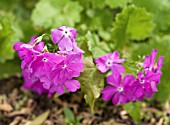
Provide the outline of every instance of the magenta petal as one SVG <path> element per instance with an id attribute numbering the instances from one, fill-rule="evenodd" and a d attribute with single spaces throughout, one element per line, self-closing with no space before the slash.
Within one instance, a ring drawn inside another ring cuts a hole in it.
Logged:
<path id="1" fill-rule="evenodd" d="M 32 44 L 33 46 L 34 42 L 34 40 L 38 37 L 35 35 L 33 36 L 32 36 L 29 42 L 29 44 Z"/>
<path id="2" fill-rule="evenodd" d="M 152 90 L 151 86 L 149 82 L 145 82 L 144 85 L 145 90 L 149 92 L 152 92 Z"/>
<path id="3" fill-rule="evenodd" d="M 71 92 L 73 92 L 78 91 L 76 90 L 80 88 L 80 84 L 78 80 L 69 80 L 65 82 L 66 89 Z"/>
<path id="4" fill-rule="evenodd" d="M 78 47 L 76 42 L 73 42 L 73 53 L 76 54 L 81 54 L 86 53 Z"/>
<path id="5" fill-rule="evenodd" d="M 152 92 L 147 92 L 146 90 L 145 95 L 146 98 L 151 98 L 154 93 Z"/>
<path id="6" fill-rule="evenodd" d="M 62 84 L 58 84 L 57 87 L 56 92 L 61 95 L 64 94 L 65 89 L 64 91 L 64 85 Z"/>
<path id="7" fill-rule="evenodd" d="M 121 79 L 121 75 L 117 73 L 115 73 L 107 77 L 107 82 L 111 85 L 117 87 L 120 85 Z"/>
<path id="8" fill-rule="evenodd" d="M 134 83 L 135 79 L 133 75 L 128 75 L 124 76 L 124 77 L 122 85 L 125 86 L 130 86 Z"/>
<path id="9" fill-rule="evenodd" d="M 63 36 L 62 31 L 61 31 L 57 29 L 52 29 L 54 30 L 51 30 L 52 37 L 52 41 L 56 44 L 57 43 L 61 41 L 59 40 L 61 40 Z"/>
<path id="10" fill-rule="evenodd" d="M 16 51 L 20 50 L 21 45 L 25 44 L 21 42 L 16 42 L 13 47 L 14 50 Z"/>
<path id="11" fill-rule="evenodd" d="M 108 101 L 112 98 L 113 94 L 116 92 L 116 88 L 111 86 L 107 86 L 101 91 L 102 97 L 102 99 Z"/>
<path id="12" fill-rule="evenodd" d="M 157 50 L 155 49 L 153 49 L 151 55 L 151 65 L 154 66 L 155 59 L 157 54 Z"/>
<path id="13" fill-rule="evenodd" d="M 156 86 L 156 83 L 154 82 L 149 83 L 151 84 L 151 89 L 152 87 L 153 92 L 158 92 L 158 90 Z"/>
<path id="14" fill-rule="evenodd" d="M 145 60 L 143 64 L 144 66 L 144 68 L 149 68 L 150 66 L 150 56 L 145 56 Z"/>
<path id="15" fill-rule="evenodd" d="M 60 50 L 63 51 L 64 50 L 69 51 L 73 50 L 73 44 L 69 37 L 63 37 L 62 39 L 58 44 Z"/>
<path id="16" fill-rule="evenodd" d="M 50 90 L 50 93 L 55 93 L 55 92 L 59 94 L 60 95 L 64 94 L 65 89 L 64 91 L 64 85 L 62 84 L 56 84 L 58 85 L 54 85 L 50 88 L 49 92 Z"/>
<path id="17" fill-rule="evenodd" d="M 118 59 L 119 57 L 119 52 L 118 51 L 114 51 L 112 55 L 111 56 L 112 59 Z"/>
<path id="18" fill-rule="evenodd" d="M 144 76 L 142 72 L 138 72 L 138 79 L 141 81 L 142 80 Z"/>
<path id="19" fill-rule="evenodd" d="M 104 60 L 100 58 L 99 58 L 95 60 L 96 65 L 97 63 L 98 70 L 99 70 L 103 73 L 104 73 L 110 69 L 110 67 L 107 67 L 105 63 L 105 60 Z"/>
<path id="20" fill-rule="evenodd" d="M 113 64 L 111 68 L 112 72 L 115 73 L 124 73 L 125 71 L 124 67 L 122 65 L 118 64 Z"/>
<path id="21" fill-rule="evenodd" d="M 160 56 L 157 63 L 157 67 L 158 73 L 160 71 L 163 65 L 164 56 Z"/>
<path id="22" fill-rule="evenodd" d="M 116 93 L 116 95 L 115 93 L 112 99 L 112 102 L 115 106 L 119 101 L 120 93 Z"/>
<path id="23" fill-rule="evenodd" d="M 66 28 L 70 28 L 69 29 L 71 33 L 70 34 L 71 39 L 72 38 L 73 39 L 71 40 L 76 39 L 77 35 L 76 29 L 74 28 L 68 27 Z"/>
<path id="24" fill-rule="evenodd" d="M 35 50 L 39 52 L 42 52 L 44 47 L 44 42 L 39 42 L 32 48 Z"/>
<path id="25" fill-rule="evenodd" d="M 144 95 L 144 91 L 142 87 L 143 86 L 138 86 L 135 92 L 135 96 L 138 98 Z"/>
<path id="26" fill-rule="evenodd" d="M 43 86 L 45 89 L 49 89 L 52 83 L 50 79 L 46 76 L 44 76 L 40 78 L 40 80 L 43 84 Z"/>
<path id="27" fill-rule="evenodd" d="M 124 104 L 128 102 L 128 100 L 126 96 L 122 94 L 120 94 L 119 98 L 119 102 L 120 104 Z"/>
<path id="28" fill-rule="evenodd" d="M 148 72 L 146 76 L 146 79 L 150 81 L 159 81 L 160 79 L 160 74 L 155 73 L 151 72 Z"/>

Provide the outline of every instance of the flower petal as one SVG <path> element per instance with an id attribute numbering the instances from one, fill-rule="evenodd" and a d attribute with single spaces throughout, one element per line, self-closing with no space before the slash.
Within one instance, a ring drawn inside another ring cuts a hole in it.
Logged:
<path id="1" fill-rule="evenodd" d="M 111 71 L 114 73 L 124 73 L 125 71 L 124 67 L 122 65 L 118 64 L 113 64 L 111 68 Z"/>
<path id="2" fill-rule="evenodd" d="M 111 86 L 106 86 L 101 92 L 102 96 L 102 99 L 106 101 L 109 101 L 112 97 L 116 91 L 116 88 Z"/>
<path id="3" fill-rule="evenodd" d="M 119 73 L 115 73 L 107 77 L 107 82 L 111 85 L 117 87 L 120 85 L 121 81 L 121 75 Z"/>
<path id="4" fill-rule="evenodd" d="M 73 92 L 78 91 L 76 90 L 80 88 L 80 84 L 78 80 L 69 80 L 65 82 L 66 89 L 71 92 Z"/>

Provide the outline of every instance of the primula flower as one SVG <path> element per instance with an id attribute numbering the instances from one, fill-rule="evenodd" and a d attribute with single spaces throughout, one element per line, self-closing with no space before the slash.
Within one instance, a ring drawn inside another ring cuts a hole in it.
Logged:
<path id="1" fill-rule="evenodd" d="M 78 77 L 82 71 L 84 64 L 83 64 L 81 55 L 77 54 L 72 54 L 74 55 L 67 55 L 65 60 L 62 61 L 56 65 L 51 73 L 51 77 L 53 80 L 55 85 L 56 84 L 61 83 L 63 84 L 68 80 L 72 79 L 74 77 Z"/>
<path id="2" fill-rule="evenodd" d="M 22 73 L 22 75 L 24 79 L 24 83 L 23 88 L 25 89 L 29 89 L 33 91 L 39 93 L 37 94 L 41 95 L 45 93 L 47 93 L 47 91 L 43 86 L 42 82 L 37 78 L 35 77 L 31 77 L 30 75 L 31 73 L 29 69 L 24 69 Z"/>
<path id="3" fill-rule="evenodd" d="M 132 88 L 133 89 L 132 92 L 134 89 L 134 94 L 137 99 L 138 97 L 138 100 L 143 100 L 143 97 L 150 98 L 152 97 L 153 93 L 158 91 L 158 89 L 156 87 L 156 82 L 159 81 L 160 81 L 160 74 L 159 74 L 149 71 L 149 73 L 148 71 L 146 75 L 145 75 L 141 72 L 138 73 L 138 77 L 134 84 Z"/>
<path id="4" fill-rule="evenodd" d="M 29 68 L 31 69 L 33 73 L 32 75 L 34 75 L 36 77 L 40 77 L 47 74 L 49 72 L 51 72 L 53 67 L 59 63 L 64 60 L 64 57 L 56 54 L 54 53 L 44 52 L 44 53 L 37 55 L 35 58 L 30 64 Z"/>
<path id="5" fill-rule="evenodd" d="M 85 52 L 83 50 L 78 47 L 76 42 L 73 42 L 73 50 L 69 51 L 59 51 L 56 53 L 61 54 L 67 55 L 76 54 L 83 54 Z"/>
<path id="6" fill-rule="evenodd" d="M 52 40 L 55 44 L 58 43 L 59 50 L 63 51 L 64 50 L 69 51 L 73 50 L 73 43 L 76 38 L 76 29 L 70 27 L 64 26 L 60 27 L 61 28 L 51 30 L 52 38 Z"/>
<path id="7" fill-rule="evenodd" d="M 13 49 L 18 52 L 18 56 L 19 56 L 21 60 L 22 58 L 21 68 L 23 69 L 27 66 L 28 66 L 29 63 L 33 60 L 34 56 L 35 55 L 36 55 L 40 54 L 43 50 L 44 46 L 44 42 L 40 42 L 33 44 L 32 43 L 33 39 L 36 39 L 34 38 L 35 37 L 31 38 L 30 42 L 28 42 L 32 44 L 26 44 L 22 42 L 17 42 L 14 44 Z"/>
<path id="8" fill-rule="evenodd" d="M 101 91 L 102 97 L 102 99 L 107 101 L 111 99 L 112 99 L 112 102 L 115 106 L 118 103 L 122 104 L 126 103 L 130 101 L 128 96 L 130 95 L 128 91 L 126 90 L 129 90 L 129 86 L 130 88 L 133 84 L 135 79 L 133 75 L 126 75 L 122 81 L 122 79 L 121 74 L 117 73 L 113 73 L 113 74 L 107 77 L 107 82 L 112 86 L 107 86 Z"/>
<path id="9" fill-rule="evenodd" d="M 81 87 L 79 81 L 74 79 L 74 78 L 79 76 L 83 69 L 84 63 L 83 65 L 82 55 L 84 51 L 80 49 L 75 41 L 76 35 L 76 29 L 69 27 L 63 26 L 56 30 L 52 30 L 52 39 L 54 43 L 58 43 L 59 51 L 55 53 L 48 52 L 47 48 L 45 48 L 44 42 L 40 42 L 41 38 L 42 40 L 43 35 L 36 40 L 37 36 L 33 36 L 28 44 L 22 43 L 24 42 L 16 42 L 13 48 L 17 51 L 19 56 L 22 61 L 21 66 L 22 70 L 22 75 L 24 79 L 24 83 L 23 87 L 26 89 L 37 92 L 39 94 L 47 94 L 49 98 L 50 97 L 51 97 L 56 93 L 60 94 L 64 94 L 65 90 L 67 90 L 71 92 L 74 92 Z"/>
<path id="10" fill-rule="evenodd" d="M 158 59 L 158 61 L 155 65 L 156 54 L 157 56 L 157 50 L 155 49 L 153 49 L 151 55 L 147 55 L 145 58 L 145 60 L 143 64 L 144 67 L 146 72 L 149 71 L 151 71 L 157 73 L 162 74 L 161 69 L 163 65 L 163 61 L 164 57 L 162 56 L 161 55 Z"/>
<path id="11" fill-rule="evenodd" d="M 100 57 L 95 60 L 95 64 L 96 63 L 99 70 L 103 73 L 104 73 L 110 69 L 112 70 L 112 72 L 122 73 L 125 72 L 124 67 L 120 64 L 122 63 L 126 60 L 124 59 L 120 59 L 119 54 L 117 51 L 112 52 L 114 53 L 110 53 Z"/>

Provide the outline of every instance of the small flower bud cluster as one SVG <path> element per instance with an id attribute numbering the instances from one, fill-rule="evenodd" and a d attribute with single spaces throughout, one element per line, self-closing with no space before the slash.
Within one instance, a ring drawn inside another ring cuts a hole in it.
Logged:
<path id="1" fill-rule="evenodd" d="M 59 51 L 55 53 L 48 52 L 47 48 L 41 40 L 42 40 L 42 36 L 37 38 L 36 36 L 33 36 L 31 40 L 28 44 L 26 44 L 22 42 L 16 42 L 14 46 L 14 50 L 18 52 L 18 57 L 22 60 L 21 64 L 22 72 L 23 77 L 25 82 L 23 86 L 26 89 L 28 89 L 36 92 L 41 95 L 42 94 L 48 94 L 49 97 L 53 96 L 56 93 L 61 95 L 62 94 L 67 90 L 70 92 L 74 92 L 78 89 L 80 88 L 80 84 L 78 80 L 74 79 L 79 76 L 82 71 L 84 66 L 82 58 L 82 53 L 83 55 L 84 51 L 80 49 L 77 45 L 75 41 L 76 37 L 76 29 L 70 27 L 64 26 L 61 27 L 57 29 L 54 29 L 51 31 L 53 43 L 58 44 Z"/>
<path id="2" fill-rule="evenodd" d="M 141 67 L 142 71 L 137 72 L 137 78 L 136 78 L 131 74 L 125 75 L 123 79 L 121 75 L 125 72 L 124 67 L 120 64 L 124 62 L 124 59 L 120 59 L 119 57 L 119 53 L 116 51 L 112 53 L 110 53 L 104 56 L 97 58 L 95 61 L 99 70 L 103 73 L 104 73 L 110 69 L 111 69 L 112 73 L 111 75 L 107 77 L 107 82 L 109 85 L 104 88 L 101 92 L 103 100 L 104 100 L 108 101 L 112 99 L 112 103 L 116 105 L 117 103 L 124 104 L 133 101 L 133 102 L 137 100 L 142 101 L 144 97 L 149 98 L 151 98 L 154 93 L 158 91 L 157 87 L 156 87 L 160 82 L 160 78 L 162 74 L 161 69 L 163 65 L 163 61 L 164 57 L 160 56 L 157 62 L 158 63 L 155 63 L 155 59 L 157 54 L 157 50 L 153 48 L 151 55 L 147 55 L 145 58 L 143 63 L 140 63 L 142 68 Z"/>

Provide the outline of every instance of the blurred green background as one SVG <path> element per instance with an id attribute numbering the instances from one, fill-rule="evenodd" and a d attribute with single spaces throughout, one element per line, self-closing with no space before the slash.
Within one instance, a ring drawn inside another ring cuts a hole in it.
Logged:
<path id="1" fill-rule="evenodd" d="M 85 56 L 89 56 L 91 55 L 96 58 L 109 52 L 116 50 L 120 51 L 122 55 L 130 60 L 137 61 L 139 60 L 138 55 L 143 56 L 150 53 L 153 47 L 154 48 L 158 49 L 158 54 L 165 57 L 163 70 L 163 74 L 160 85 L 158 85 L 159 92 L 155 94 L 153 98 L 147 101 L 153 101 L 164 102 L 170 98 L 170 77 L 169 73 L 170 69 L 170 60 L 169 56 L 170 52 L 170 0 L 38 0 L 0 0 L 0 79 L 7 78 L 20 72 L 20 62 L 17 57 L 17 54 L 13 51 L 12 47 L 15 42 L 18 41 L 28 42 L 33 35 L 40 35 L 44 33 L 50 34 L 50 30 L 65 25 L 76 28 L 78 32 L 78 36 L 77 41 L 79 46 L 86 52 Z M 127 72 L 131 73 L 135 71 L 127 68 Z"/>

